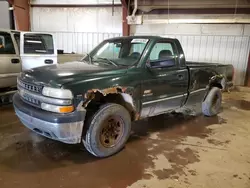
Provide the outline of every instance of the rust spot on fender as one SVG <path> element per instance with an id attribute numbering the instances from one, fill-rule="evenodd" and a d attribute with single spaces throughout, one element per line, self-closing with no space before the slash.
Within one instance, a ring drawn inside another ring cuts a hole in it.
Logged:
<path id="1" fill-rule="evenodd" d="M 92 94 L 97 92 L 102 93 L 105 97 L 108 94 L 122 93 L 126 93 L 125 92 L 127 88 L 123 87 L 115 86 L 117 87 L 113 87 L 102 89 L 92 89 L 87 91 L 84 97 L 88 99 L 90 95 L 91 97 L 92 95 Z"/>
<path id="2" fill-rule="evenodd" d="M 85 93 L 83 97 L 86 99 L 84 103 L 83 104 L 84 107 L 86 107 L 89 103 L 91 100 L 95 98 L 95 94 L 98 92 L 102 94 L 104 96 L 108 95 L 109 94 L 126 93 L 127 88 L 126 87 L 114 86 L 116 87 L 112 87 L 103 89 L 93 89 L 89 90 Z"/>
<path id="3" fill-rule="evenodd" d="M 140 118 L 140 113 L 137 112 L 135 115 L 135 120 L 139 120 Z"/>
<path id="4" fill-rule="evenodd" d="M 106 95 L 109 94 L 119 93 L 123 90 L 122 89 L 121 87 L 113 87 L 109 88 L 101 90 L 102 93 Z"/>

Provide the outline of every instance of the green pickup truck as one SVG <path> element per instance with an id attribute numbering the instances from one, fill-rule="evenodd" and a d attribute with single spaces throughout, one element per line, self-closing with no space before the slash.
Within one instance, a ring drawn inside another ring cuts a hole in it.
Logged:
<path id="1" fill-rule="evenodd" d="M 232 65 L 223 65 L 219 64 L 187 62 L 180 42 L 176 39 L 164 38 L 156 36 L 131 36 L 114 38 L 103 41 L 80 61 L 35 68 L 21 73 L 18 78 L 18 91 L 13 98 L 13 104 L 17 115 L 23 124 L 30 129 L 43 136 L 69 144 L 82 143 L 89 152 L 98 157 L 105 157 L 113 155 L 123 148 L 130 134 L 131 122 L 141 119 L 177 110 L 181 107 L 190 107 L 199 104 L 205 116 L 214 116 L 219 112 L 221 105 L 221 91 L 232 85 L 234 70 Z"/>

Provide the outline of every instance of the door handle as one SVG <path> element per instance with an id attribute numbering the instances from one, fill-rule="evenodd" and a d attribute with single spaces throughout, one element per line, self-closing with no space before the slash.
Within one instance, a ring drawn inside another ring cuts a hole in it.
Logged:
<path id="1" fill-rule="evenodd" d="M 11 63 L 15 64 L 20 63 L 20 60 L 15 58 L 16 59 L 11 59 Z"/>
<path id="2" fill-rule="evenodd" d="M 179 78 L 177 79 L 181 80 L 185 77 L 181 74 L 180 74 L 176 76 Z"/>
<path id="3" fill-rule="evenodd" d="M 43 62 L 45 62 L 45 64 L 53 64 L 53 60 L 51 59 L 47 59 Z"/>

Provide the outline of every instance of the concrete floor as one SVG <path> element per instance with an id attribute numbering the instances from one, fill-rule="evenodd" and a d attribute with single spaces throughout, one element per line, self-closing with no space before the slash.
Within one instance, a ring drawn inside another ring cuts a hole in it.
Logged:
<path id="1" fill-rule="evenodd" d="M 11 106 L 0 107 L 0 188 L 38 188 L 53 187 L 120 188 L 126 187 L 137 188 L 181 188 L 186 187 L 199 188 L 203 187 L 208 188 L 225 187 L 250 188 L 250 92 L 242 91 L 237 91 L 229 93 L 225 93 L 222 112 L 216 117 L 208 118 L 201 115 L 195 117 L 186 115 L 163 115 L 138 122 L 133 124 L 133 133 L 125 148 L 115 156 L 104 159 L 97 159 L 89 154 L 79 145 L 75 146 L 63 144 L 40 137 L 26 129 L 17 119 Z"/>

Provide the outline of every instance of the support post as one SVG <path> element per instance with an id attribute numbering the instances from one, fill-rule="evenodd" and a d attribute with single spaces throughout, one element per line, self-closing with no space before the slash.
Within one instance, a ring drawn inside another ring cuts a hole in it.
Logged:
<path id="1" fill-rule="evenodd" d="M 127 22 L 128 10 L 128 6 L 125 0 L 121 0 L 122 6 L 122 35 L 125 36 L 129 36 L 130 34 L 130 27 Z"/>
<path id="2" fill-rule="evenodd" d="M 9 3 L 12 4 L 13 8 L 14 8 L 13 10 L 15 22 L 16 27 L 15 28 L 15 29 L 25 31 L 30 31 L 30 9 L 29 0 L 8 0 Z"/>

